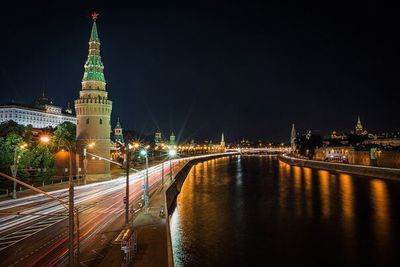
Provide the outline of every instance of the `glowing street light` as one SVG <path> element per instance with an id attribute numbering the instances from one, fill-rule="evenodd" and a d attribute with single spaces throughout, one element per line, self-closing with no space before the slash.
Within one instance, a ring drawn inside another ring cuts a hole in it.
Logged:
<path id="1" fill-rule="evenodd" d="M 90 142 L 85 148 L 84 146 L 83 152 L 84 160 L 83 158 L 84 172 L 84 184 L 88 183 L 87 182 L 87 163 L 88 165 L 87 156 L 87 148 L 92 148 L 97 144 L 94 142 Z M 94 157 L 91 158 L 94 159 Z"/>
<path id="2" fill-rule="evenodd" d="M 17 174 L 19 159 L 21 157 L 17 156 L 18 149 L 21 150 L 25 149 L 28 146 L 26 145 L 28 144 L 24 143 L 20 145 L 15 147 L 14 154 L 14 160 L 13 165 L 10 166 L 11 172 L 14 178 L 16 178 Z M 15 199 L 16 199 L 16 181 L 13 181 L 13 191 L 12 198 Z"/>
<path id="3" fill-rule="evenodd" d="M 176 149 L 171 149 L 171 151 L 170 149 L 168 153 L 170 157 L 174 157 L 178 154 L 177 153 Z"/>
<path id="4" fill-rule="evenodd" d="M 170 179 L 172 182 L 173 173 L 173 169 L 172 158 L 174 158 L 177 154 L 177 150 L 175 149 L 170 149 L 168 152 L 168 153 L 170 160 Z"/>
<path id="5" fill-rule="evenodd" d="M 47 135 L 42 135 L 44 136 L 41 136 L 39 140 L 41 141 L 39 142 L 46 144 L 50 142 L 51 138 Z"/>
<path id="6" fill-rule="evenodd" d="M 146 149 L 142 149 L 140 152 L 140 155 L 144 157 L 145 157 L 146 167 L 146 174 L 144 184 L 144 189 L 143 193 L 144 195 L 144 204 L 145 208 L 148 208 L 149 204 L 149 199 L 148 182 L 148 154 Z"/>

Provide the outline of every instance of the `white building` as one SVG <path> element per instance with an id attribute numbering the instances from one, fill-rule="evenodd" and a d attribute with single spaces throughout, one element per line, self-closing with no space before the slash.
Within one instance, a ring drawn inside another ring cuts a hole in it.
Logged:
<path id="1" fill-rule="evenodd" d="M 17 123 L 25 126 L 30 125 L 34 128 L 38 128 L 55 127 L 60 124 L 67 121 L 76 124 L 76 117 L 72 113 L 72 111 L 68 108 L 63 112 L 61 107 L 53 105 L 53 103 L 47 99 L 47 98 L 44 94 L 31 106 L 27 105 L 15 104 L 14 103 L 10 104 L 0 105 L 0 123 L 6 122 L 11 120 Z"/>

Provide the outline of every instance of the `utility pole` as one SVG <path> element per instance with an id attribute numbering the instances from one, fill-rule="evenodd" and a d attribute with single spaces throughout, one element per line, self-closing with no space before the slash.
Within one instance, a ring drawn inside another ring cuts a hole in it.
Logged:
<path id="1" fill-rule="evenodd" d="M 145 208 L 148 208 L 149 202 L 148 179 L 148 154 L 146 149 L 142 149 L 140 152 L 140 155 L 146 158 L 145 159 L 146 174 L 144 178 L 143 192 L 144 204 Z"/>
<path id="2" fill-rule="evenodd" d="M 84 184 L 86 184 L 87 178 L 87 150 L 85 147 L 83 150 L 84 157 L 83 161 L 84 169 Z"/>
<path id="3" fill-rule="evenodd" d="M 130 165 L 129 167 L 130 161 L 130 151 L 128 146 L 126 146 L 125 148 L 126 154 L 125 152 L 126 164 L 126 194 L 124 202 L 125 202 L 125 223 L 127 227 L 129 224 L 129 173 Z"/>
<path id="4" fill-rule="evenodd" d="M 172 162 L 172 158 L 170 158 L 170 181 L 172 181 L 173 175 Z"/>
<path id="5" fill-rule="evenodd" d="M 164 161 L 162 161 L 162 186 L 164 186 Z"/>
<path id="6" fill-rule="evenodd" d="M 149 185 L 148 180 L 149 175 L 148 170 L 148 157 L 146 153 L 146 172 L 145 189 L 145 207 L 148 208 L 149 204 L 149 187 L 148 189 Z"/>
<path id="7" fill-rule="evenodd" d="M 69 266 L 72 267 L 74 266 L 74 188 L 73 179 L 72 168 L 72 154 L 71 147 L 68 147 L 69 155 Z"/>

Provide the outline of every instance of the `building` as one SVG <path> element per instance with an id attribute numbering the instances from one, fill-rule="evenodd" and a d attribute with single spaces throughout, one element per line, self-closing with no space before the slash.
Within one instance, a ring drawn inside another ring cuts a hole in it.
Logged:
<path id="1" fill-rule="evenodd" d="M 162 135 L 161 131 L 157 130 L 155 133 L 155 137 L 154 142 L 156 146 L 160 146 L 162 143 Z"/>
<path id="2" fill-rule="evenodd" d="M 172 132 L 170 136 L 169 144 L 170 148 L 176 148 L 176 138 L 173 132 Z"/>
<path id="3" fill-rule="evenodd" d="M 373 139 L 368 139 L 364 141 L 363 142 L 364 145 L 373 145 L 385 147 L 400 147 L 400 138 L 375 138 Z"/>
<path id="4" fill-rule="evenodd" d="M 98 35 L 96 22 L 97 14 L 93 13 L 93 23 L 89 43 L 89 53 L 84 68 L 84 74 L 81 82 L 82 86 L 78 99 L 75 100 L 75 109 L 77 117 L 77 153 L 83 156 L 83 151 L 89 143 L 95 143 L 94 147 L 87 151 L 99 157 L 88 157 L 87 164 L 87 181 L 97 181 L 111 178 L 110 169 L 110 163 L 106 160 L 110 159 L 111 139 L 110 141 L 111 125 L 110 119 L 112 108 L 112 101 L 108 100 L 108 94 L 106 90 L 106 83 L 103 71 L 104 67 L 100 54 L 100 40 Z"/>
<path id="5" fill-rule="evenodd" d="M 369 133 L 363 129 L 363 126 L 360 119 L 360 116 L 358 116 L 358 118 L 355 128 L 355 134 L 360 135 L 365 135 Z"/>
<path id="6" fill-rule="evenodd" d="M 226 144 L 225 143 L 224 137 L 224 133 L 222 133 L 220 144 L 220 147 L 223 149 L 225 149 Z"/>
<path id="7" fill-rule="evenodd" d="M 330 147 L 326 147 L 318 148 L 315 151 L 314 159 L 317 160 L 346 163 L 354 164 L 355 162 L 355 151 L 353 147 L 344 146 L 332 147 L 334 146 Z"/>
<path id="8" fill-rule="evenodd" d="M 295 125 L 293 121 L 292 125 L 291 134 L 290 142 L 291 146 L 291 151 L 294 152 L 296 151 L 296 134 Z"/>
<path id="9" fill-rule="evenodd" d="M 120 144 L 124 146 L 125 144 L 123 134 L 123 130 L 121 125 L 120 122 L 119 118 L 117 118 L 117 123 L 114 129 L 114 138 L 115 142 Z"/>
<path id="10" fill-rule="evenodd" d="M 66 122 L 76 123 L 76 119 L 73 114 L 68 112 L 68 107 L 65 111 L 59 106 L 54 105 L 53 102 L 48 99 L 44 92 L 32 105 L 26 105 L 13 103 L 9 104 L 0 105 L 0 123 L 5 122 L 11 120 L 17 123 L 25 126 L 30 125 L 34 128 L 43 128 L 52 127 L 54 128 L 61 123 Z"/>

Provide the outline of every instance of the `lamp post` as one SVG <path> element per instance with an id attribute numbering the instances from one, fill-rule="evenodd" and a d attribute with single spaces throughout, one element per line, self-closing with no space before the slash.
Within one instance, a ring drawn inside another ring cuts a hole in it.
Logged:
<path id="1" fill-rule="evenodd" d="M 149 204 L 149 199 L 148 182 L 148 154 L 146 149 L 142 149 L 139 154 L 145 157 L 145 163 L 146 173 L 144 181 L 144 204 L 145 208 L 148 208 Z"/>
<path id="2" fill-rule="evenodd" d="M 73 267 L 74 265 L 74 186 L 73 182 L 72 165 L 72 153 L 71 148 L 70 146 L 66 146 L 68 151 L 69 157 L 69 210 L 68 208 L 69 214 L 69 266 Z"/>
<path id="3" fill-rule="evenodd" d="M 177 154 L 177 153 L 176 149 L 170 149 L 168 153 L 170 160 L 170 179 L 172 182 L 173 173 L 173 169 L 172 158 L 176 156 Z"/>
<path id="4" fill-rule="evenodd" d="M 88 165 L 87 156 L 87 150 L 86 146 L 83 150 L 84 157 L 83 161 L 84 169 L 84 184 L 86 184 L 87 180 L 87 163 Z M 92 142 L 87 145 L 88 148 L 92 148 L 96 145 L 94 144 L 96 143 Z"/>
<path id="5" fill-rule="evenodd" d="M 13 177 L 16 177 L 17 175 L 18 166 L 19 160 L 19 156 L 17 156 L 17 153 L 20 148 L 21 150 L 27 147 L 27 144 L 25 143 L 18 146 L 18 144 L 15 148 L 14 153 L 14 158 L 13 165 L 10 166 L 11 172 Z M 16 196 L 16 181 L 13 181 L 13 191 L 12 198 L 14 199 L 18 198 Z"/>
<path id="6" fill-rule="evenodd" d="M 125 148 L 125 153 L 124 158 L 126 169 L 126 194 L 124 198 L 125 210 L 125 225 L 128 226 L 129 224 L 129 171 L 130 165 L 129 167 L 130 161 L 130 150 L 132 146 L 129 143 Z"/>

